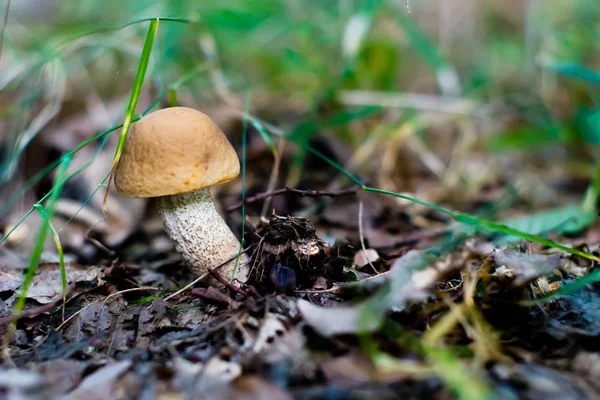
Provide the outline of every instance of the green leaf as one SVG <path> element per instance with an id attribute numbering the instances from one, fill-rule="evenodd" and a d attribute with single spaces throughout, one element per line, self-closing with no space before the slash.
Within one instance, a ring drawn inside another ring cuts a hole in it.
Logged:
<path id="1" fill-rule="evenodd" d="M 582 109 L 578 110 L 575 116 L 575 122 L 579 128 L 579 132 L 583 140 L 596 146 L 600 146 L 600 107 L 592 110 L 588 109 Z"/>
<path id="2" fill-rule="evenodd" d="M 548 144 L 560 140 L 560 133 L 556 130 L 552 130 L 542 129 L 530 126 L 527 126 L 522 128 L 504 132 L 500 132 L 491 136 L 486 139 L 486 146 L 489 151 L 498 153 L 519 150 L 530 150 L 542 147 Z"/>
<path id="3" fill-rule="evenodd" d="M 270 149 L 274 156 L 275 155 L 277 151 L 276 147 L 269 134 L 263 126 L 258 120 L 254 119 L 249 119 L 253 127 L 258 131 L 261 136 L 261 137 L 265 143 Z"/>
<path id="4" fill-rule="evenodd" d="M 581 204 L 570 204 L 558 208 L 536 212 L 525 216 L 515 217 L 503 220 L 501 223 L 511 228 L 531 233 L 537 235 L 544 235 L 550 232 L 561 234 L 573 234 L 580 231 L 595 221 L 595 213 L 585 213 L 582 208 Z"/>
<path id="5" fill-rule="evenodd" d="M 544 67 L 565 76 L 582 80 L 593 84 L 600 85 L 600 72 L 598 71 L 586 68 L 574 63 L 554 62 L 543 64 Z"/>
<path id="6" fill-rule="evenodd" d="M 159 19 L 153 19 L 150 23 L 146 38 L 140 59 L 128 106 L 125 114 L 125 118 L 117 147 L 115 153 L 113 161 L 113 170 L 117 165 L 124 148 L 126 140 L 135 111 L 144 80 L 150 57 L 154 40 L 158 29 Z"/>

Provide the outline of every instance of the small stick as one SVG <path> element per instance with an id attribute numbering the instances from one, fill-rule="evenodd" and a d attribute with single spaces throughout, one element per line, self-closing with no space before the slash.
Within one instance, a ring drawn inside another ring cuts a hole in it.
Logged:
<path id="1" fill-rule="evenodd" d="M 222 263 L 212 268 L 207 272 L 202 275 L 190 283 L 174 293 L 166 297 L 163 301 L 167 301 L 175 297 L 180 294 L 189 289 L 205 278 L 210 275 L 212 271 L 216 271 L 221 267 L 238 257 L 238 254 L 236 254 L 230 258 L 226 260 Z M 241 252 L 244 253 L 251 247 L 248 247 Z"/>
<path id="2" fill-rule="evenodd" d="M 250 197 L 246 198 L 244 202 L 240 202 L 227 207 L 227 212 L 232 212 L 240 209 L 243 205 L 261 201 L 268 198 L 288 193 L 293 193 L 303 197 L 310 197 L 314 198 L 321 197 L 335 197 L 347 195 L 355 195 L 360 188 L 356 186 L 354 187 L 337 191 L 321 191 L 309 189 L 305 190 L 287 187 L 268 192 L 261 193 Z"/>
<path id="3" fill-rule="evenodd" d="M 224 285 L 231 290 L 240 294 L 244 296 L 244 297 L 248 297 L 248 293 L 242 289 L 232 284 L 225 279 L 221 274 L 216 271 L 210 269 L 209 273 L 212 277 Z"/>
<path id="4" fill-rule="evenodd" d="M 201 287 L 199 288 L 193 288 L 191 291 L 192 294 L 213 302 L 229 306 L 231 306 L 235 303 L 232 299 L 212 286 L 206 288 Z"/>

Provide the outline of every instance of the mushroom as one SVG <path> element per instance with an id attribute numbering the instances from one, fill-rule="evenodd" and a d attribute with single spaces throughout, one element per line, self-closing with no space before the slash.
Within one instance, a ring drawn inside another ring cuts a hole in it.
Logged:
<path id="1" fill-rule="evenodd" d="M 240 243 L 217 211 L 210 195 L 208 187 L 232 180 L 239 175 L 240 167 L 239 160 L 233 147 L 224 134 L 210 117 L 199 111 L 184 107 L 172 107 L 153 112 L 133 124 L 115 173 L 115 187 L 125 197 L 146 198 L 156 197 L 158 210 L 168 233 L 190 270 L 200 276 L 238 254 Z M 241 254 L 235 278 L 243 282 L 248 278 L 247 256 Z M 236 263 L 234 259 L 221 267 L 220 271 L 224 276 L 231 277 Z"/>

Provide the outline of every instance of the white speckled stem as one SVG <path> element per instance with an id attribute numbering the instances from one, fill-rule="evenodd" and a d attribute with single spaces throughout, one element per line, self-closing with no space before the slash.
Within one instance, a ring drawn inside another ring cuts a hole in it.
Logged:
<path id="1" fill-rule="evenodd" d="M 211 269 L 237 254 L 240 244 L 238 240 L 216 210 L 208 189 L 204 189 L 193 192 L 160 197 L 158 201 L 158 209 L 164 223 L 167 232 L 173 241 L 177 250 L 182 256 L 191 271 L 198 275 L 202 275 Z M 235 278 L 244 283 L 248 276 L 248 259 L 243 253 L 240 258 Z M 227 279 L 231 278 L 235 264 L 235 259 L 219 269 L 218 272 Z"/>

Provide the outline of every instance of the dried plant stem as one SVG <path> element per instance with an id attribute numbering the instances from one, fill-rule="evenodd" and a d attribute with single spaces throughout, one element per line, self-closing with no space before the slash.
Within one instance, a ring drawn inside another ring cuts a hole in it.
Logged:
<path id="1" fill-rule="evenodd" d="M 295 188 L 285 187 L 285 188 L 274 190 L 275 191 L 261 193 L 247 198 L 244 202 L 236 203 L 226 208 L 229 213 L 240 209 L 243 205 L 260 201 L 270 197 L 276 196 L 288 193 L 293 193 L 303 197 L 311 197 L 315 198 L 320 197 L 337 197 L 347 195 L 355 195 L 360 188 L 358 187 L 354 187 L 337 191 L 321 191 L 309 189 L 304 190 Z"/>

